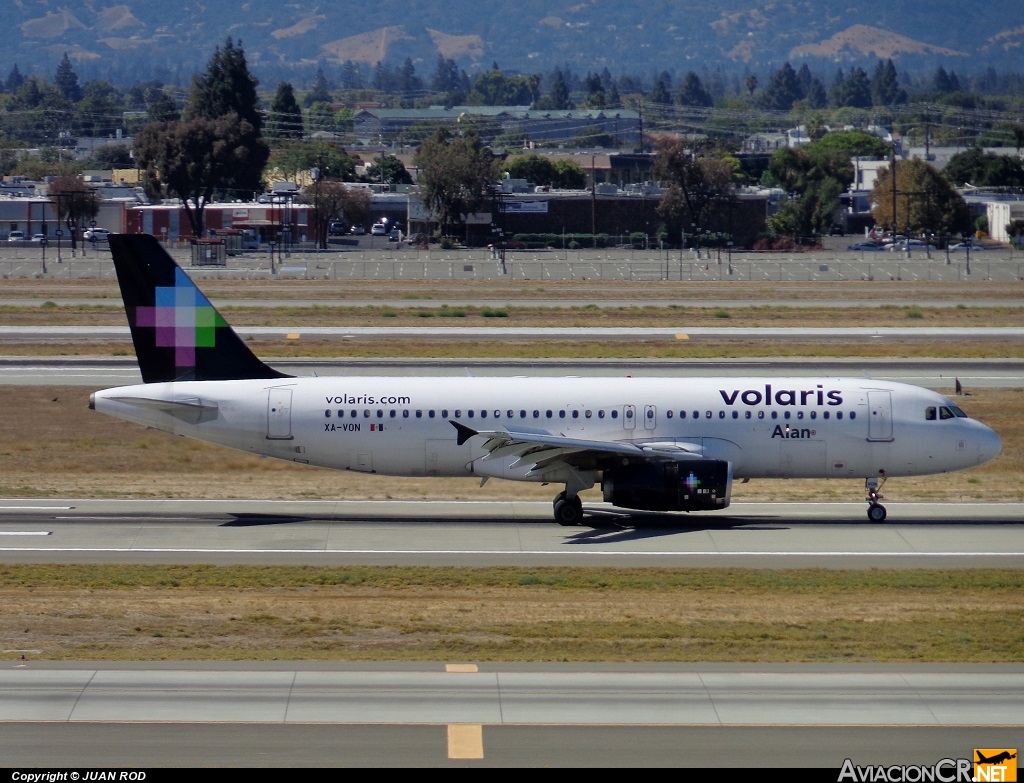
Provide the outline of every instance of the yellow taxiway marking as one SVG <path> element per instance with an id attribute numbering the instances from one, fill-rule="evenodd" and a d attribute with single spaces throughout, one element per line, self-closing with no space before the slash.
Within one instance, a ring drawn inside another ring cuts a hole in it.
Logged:
<path id="1" fill-rule="evenodd" d="M 298 333 L 289 333 L 286 335 L 286 339 L 291 340 L 296 340 L 300 339 L 300 334 Z"/>
<path id="2" fill-rule="evenodd" d="M 687 340 L 689 339 L 689 335 L 684 333 L 680 333 L 675 335 L 675 339 L 680 340 Z"/>
<path id="3" fill-rule="evenodd" d="M 474 664 L 446 664 L 445 671 L 449 673 L 478 673 L 478 667 Z"/>
<path id="4" fill-rule="evenodd" d="M 482 740 L 482 725 L 476 724 L 450 724 L 448 728 L 448 758 L 453 759 L 484 759 Z"/>

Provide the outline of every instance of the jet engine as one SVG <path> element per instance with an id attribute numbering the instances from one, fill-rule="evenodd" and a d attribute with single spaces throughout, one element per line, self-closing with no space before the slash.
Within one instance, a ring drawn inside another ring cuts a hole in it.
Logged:
<path id="1" fill-rule="evenodd" d="M 730 504 L 732 481 L 732 463 L 720 460 L 648 462 L 618 467 L 604 470 L 602 482 L 603 500 L 619 507 L 655 511 L 689 511 L 722 509 Z"/>

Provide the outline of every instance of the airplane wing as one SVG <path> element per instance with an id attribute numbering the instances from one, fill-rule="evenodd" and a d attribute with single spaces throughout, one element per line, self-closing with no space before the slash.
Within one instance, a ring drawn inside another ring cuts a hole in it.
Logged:
<path id="1" fill-rule="evenodd" d="M 531 462 L 529 473 L 542 473 L 561 463 L 577 469 L 591 470 L 620 464 L 623 458 L 639 461 L 675 461 L 704 459 L 698 443 L 641 443 L 594 440 L 574 438 L 556 434 L 509 429 L 505 430 L 475 430 L 455 421 L 449 421 L 458 432 L 457 442 L 460 446 L 476 435 L 484 438 L 481 448 L 485 451 L 484 461 L 517 457 L 516 467 L 524 467 Z"/>

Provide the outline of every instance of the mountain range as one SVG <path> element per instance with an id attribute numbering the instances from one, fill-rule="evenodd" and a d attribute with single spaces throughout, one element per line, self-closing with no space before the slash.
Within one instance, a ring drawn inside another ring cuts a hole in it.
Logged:
<path id="1" fill-rule="evenodd" d="M 17 64 L 21 73 L 51 75 L 66 52 L 80 77 L 127 83 L 154 78 L 187 85 L 190 75 L 203 69 L 214 48 L 230 37 L 242 42 L 251 69 L 265 83 L 307 79 L 320 66 L 327 72 L 348 60 L 373 66 L 380 60 L 397 65 L 411 58 L 419 75 L 429 78 L 440 55 L 454 60 L 472 75 L 497 63 L 506 72 L 532 73 L 567 67 L 576 73 L 607 68 L 613 76 L 709 70 L 765 72 L 787 61 L 797 67 L 804 62 L 826 75 L 853 64 L 872 65 L 880 58 L 892 58 L 900 70 L 942 67 L 962 73 L 987 69 L 1019 71 L 1024 40 L 1024 5 L 1018 0 L 966 4 L 959 0 L 768 0 L 637 0 L 624 4 L 607 0 L 379 0 L 371 3 L 249 0 L 229 4 L 206 0 L 179 0 L 172 6 L 152 0 L 117 3 L 112 0 L 6 0 L 7 40 L 0 55 L 0 76 Z"/>

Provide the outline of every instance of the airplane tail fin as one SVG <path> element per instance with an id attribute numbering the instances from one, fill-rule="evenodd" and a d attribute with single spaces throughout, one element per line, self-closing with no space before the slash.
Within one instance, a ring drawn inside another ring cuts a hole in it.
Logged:
<path id="1" fill-rule="evenodd" d="M 256 357 L 174 260 L 152 235 L 111 234 L 109 238 L 114 264 L 142 376 L 144 383 L 191 380 L 268 379 L 290 377 L 271 368 Z"/>

